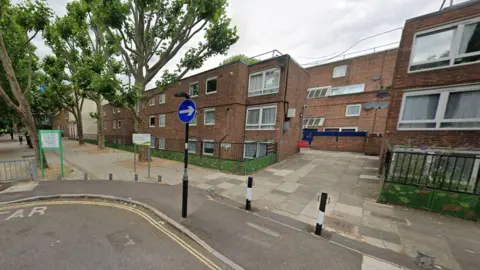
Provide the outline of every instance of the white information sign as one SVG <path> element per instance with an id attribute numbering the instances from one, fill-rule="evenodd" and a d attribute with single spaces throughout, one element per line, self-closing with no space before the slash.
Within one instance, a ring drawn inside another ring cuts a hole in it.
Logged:
<path id="1" fill-rule="evenodd" d="M 149 134 L 133 134 L 133 143 L 139 145 L 143 145 L 150 146 L 151 140 L 151 135 Z"/>
<path id="2" fill-rule="evenodd" d="M 45 148 L 60 148 L 60 142 L 59 133 L 57 132 L 53 133 L 40 133 L 42 142 L 42 147 Z"/>

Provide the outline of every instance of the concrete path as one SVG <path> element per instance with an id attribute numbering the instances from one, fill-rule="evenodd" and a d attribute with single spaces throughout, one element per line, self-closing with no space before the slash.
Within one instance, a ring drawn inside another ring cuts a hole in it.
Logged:
<path id="1" fill-rule="evenodd" d="M 209 245 L 240 266 L 245 269 L 318 269 L 333 270 L 356 269 L 374 269 L 397 270 L 402 268 L 344 247 L 268 218 L 239 209 L 233 202 L 222 197 L 214 198 L 208 196 L 201 190 L 192 187 L 190 192 L 188 218 L 183 220 L 180 216 L 180 198 L 181 191 L 180 187 L 150 183 L 136 183 L 121 181 L 49 181 L 40 183 L 34 190 L 15 193 L 8 193 L 0 195 L 1 202 L 36 196 L 62 194 L 102 194 L 130 199 L 146 203 L 165 214 L 194 233 Z M 77 209 L 73 214 L 98 216 L 95 212 L 83 212 Z M 116 225 L 110 225 L 116 229 L 121 222 L 116 219 L 116 213 L 112 213 Z M 110 221 L 102 221 L 99 231 L 105 230 L 104 223 Z M 5 221 L 5 217 L 0 215 L 0 224 Z M 66 228 L 62 227 L 59 231 L 60 234 Z M 52 213 L 51 217 L 55 219 L 56 213 Z M 110 217 L 110 212 L 102 215 Z M 97 252 L 104 253 L 100 247 Z M 141 230 L 137 235 L 142 238 Z M 131 233 L 136 233 L 132 226 Z M 49 226 L 49 231 L 55 227 Z M 57 227 L 63 225 L 55 223 Z"/>

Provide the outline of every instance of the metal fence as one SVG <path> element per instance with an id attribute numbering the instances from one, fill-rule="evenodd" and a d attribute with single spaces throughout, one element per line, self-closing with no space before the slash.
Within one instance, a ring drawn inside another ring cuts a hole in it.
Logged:
<path id="1" fill-rule="evenodd" d="M 385 182 L 390 182 L 409 185 L 424 186 L 430 188 L 472 194 L 480 194 L 480 155 L 470 154 L 433 153 L 402 151 L 387 151 L 384 158 L 386 173 Z"/>
<path id="2" fill-rule="evenodd" d="M 0 161 L 0 181 L 9 181 L 30 180 L 37 180 L 36 159 L 29 159 L 27 160 L 14 160 Z"/>

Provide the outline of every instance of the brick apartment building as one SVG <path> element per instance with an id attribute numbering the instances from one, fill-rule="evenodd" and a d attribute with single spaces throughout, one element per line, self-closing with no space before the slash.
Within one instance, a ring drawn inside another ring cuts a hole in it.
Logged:
<path id="1" fill-rule="evenodd" d="M 127 109 L 115 107 L 110 104 L 105 104 L 107 105 L 103 105 L 103 124 L 106 142 L 122 144 L 132 144 L 132 134 L 134 131 L 134 124 L 133 115 L 131 111 Z"/>
<path id="2" fill-rule="evenodd" d="M 240 152 L 240 159 L 265 156 L 269 151 L 276 151 L 278 161 L 298 152 L 297 144 L 301 134 L 301 115 L 306 96 L 309 78 L 307 72 L 288 55 L 284 55 L 248 65 L 240 61 L 231 63 L 182 79 L 178 86 L 168 89 L 164 92 L 156 95 L 146 103 L 145 107 L 141 109 L 142 117 L 147 120 L 147 127 L 141 127 L 141 132 L 152 134 L 152 147 L 169 150 L 176 150 L 183 149 L 184 125 L 178 120 L 177 109 L 182 99 L 174 97 L 175 92 L 188 92 L 197 107 L 197 115 L 190 125 L 190 138 L 189 151 L 198 155 L 206 155 L 215 156 L 234 155 L 238 157 L 238 153 L 231 152 Z M 276 149 L 271 148 L 276 144 Z"/>
<path id="3" fill-rule="evenodd" d="M 304 128 L 322 131 L 345 132 L 366 132 L 380 137 L 385 130 L 389 95 L 389 91 L 392 86 L 393 76 L 397 55 L 397 48 L 384 51 L 307 68 L 310 77 L 304 121 Z M 364 152 L 366 140 L 364 137 L 315 137 L 310 147 L 317 149 Z M 370 154 L 377 154 L 380 150 L 380 140 L 372 138 L 372 151 L 366 151 Z"/>
<path id="4" fill-rule="evenodd" d="M 446 8 L 440 11 L 407 20 L 402 35 L 397 61 L 387 120 L 386 133 L 388 144 L 394 146 L 405 146 L 410 148 L 435 149 L 480 149 L 480 1 L 470 1 Z"/>

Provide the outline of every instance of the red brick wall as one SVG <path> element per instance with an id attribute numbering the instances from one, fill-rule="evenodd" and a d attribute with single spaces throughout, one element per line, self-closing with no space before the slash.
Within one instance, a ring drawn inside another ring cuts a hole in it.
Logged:
<path id="1" fill-rule="evenodd" d="M 131 135 L 134 130 L 134 124 L 133 113 L 129 109 L 123 108 L 120 109 L 120 112 L 117 112 L 117 108 L 109 104 L 105 104 L 107 105 L 103 105 L 104 116 L 103 117 L 105 138 L 107 142 L 113 142 L 113 136 L 122 136 L 122 141 L 125 141 L 125 143 L 130 144 L 131 142 Z M 117 121 L 117 128 L 113 130 L 113 120 Z M 118 128 L 118 121 L 122 121 L 121 128 Z M 115 114 L 113 114 L 113 108 L 115 108 Z"/>
<path id="2" fill-rule="evenodd" d="M 305 113 L 305 117 L 325 117 L 324 125 L 318 129 L 322 132 L 325 127 L 358 127 L 358 131 L 377 132 L 384 132 L 387 113 L 387 109 L 370 110 L 366 110 L 362 108 L 360 116 L 349 117 L 345 116 L 347 104 L 362 104 L 373 101 L 387 101 L 388 97 L 378 99 L 377 94 L 392 85 L 393 76 L 397 54 L 397 50 L 394 49 L 385 51 L 336 62 L 314 67 L 307 69 L 310 76 L 309 88 L 324 86 L 339 86 L 365 83 L 365 92 L 361 93 L 335 96 L 313 99 L 307 99 L 307 108 Z M 333 70 L 335 66 L 347 65 L 347 72 L 345 77 L 333 78 Z M 376 76 L 381 78 L 378 80 L 371 80 Z"/>
<path id="3" fill-rule="evenodd" d="M 402 100 L 403 94 L 405 90 L 428 87 L 442 86 L 480 82 L 480 63 L 445 68 L 427 71 L 422 71 L 408 74 L 408 69 L 411 49 L 415 32 L 453 22 L 460 21 L 473 17 L 478 17 L 480 13 L 480 1 L 476 1 L 463 5 L 453 6 L 453 8 L 411 19 L 406 22 L 402 35 L 397 62 L 393 87 L 387 119 L 387 127 L 386 125 L 388 143 L 392 145 L 406 145 L 414 147 L 426 146 L 431 147 L 451 147 L 480 148 L 480 131 L 440 131 L 436 130 L 422 131 L 398 131 L 397 128 Z"/>
<path id="4" fill-rule="evenodd" d="M 62 110 L 53 118 L 52 123 L 52 127 L 53 129 L 57 129 L 59 127 L 63 127 L 63 136 L 68 137 L 69 135 L 69 128 L 68 123 L 69 119 L 68 118 L 69 114 L 67 110 Z"/>
<path id="5" fill-rule="evenodd" d="M 371 133 L 373 134 L 368 134 L 365 143 L 365 148 L 364 153 L 367 155 L 379 156 L 382 146 L 383 140 L 383 136 L 380 134 Z"/>
<path id="6" fill-rule="evenodd" d="M 356 152 L 363 153 L 365 148 L 365 137 L 355 137 L 339 136 L 337 141 L 335 136 L 314 136 L 311 145 L 312 149 L 320 150 L 337 151 Z"/>

